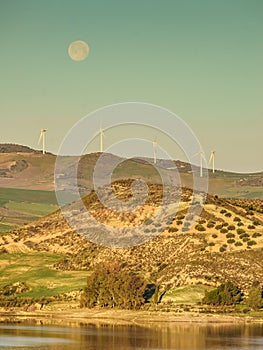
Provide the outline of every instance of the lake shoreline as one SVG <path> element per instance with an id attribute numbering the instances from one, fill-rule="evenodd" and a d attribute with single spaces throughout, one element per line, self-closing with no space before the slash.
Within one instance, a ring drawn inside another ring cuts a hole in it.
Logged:
<path id="1" fill-rule="evenodd" d="M 259 323 L 263 323 L 263 316 L 231 315 L 190 313 L 186 312 L 180 315 L 172 313 L 147 311 L 142 310 L 134 311 L 129 310 L 95 309 L 76 309 L 55 311 L 45 310 L 30 311 L 14 310 L 0 310 L 0 323 L 10 323 L 25 322 L 45 324 L 65 324 L 80 325 L 95 324 L 100 325 L 104 324 L 111 325 L 136 325 L 140 326 L 156 324 L 173 324 L 177 323 L 200 324 L 238 324 Z"/>

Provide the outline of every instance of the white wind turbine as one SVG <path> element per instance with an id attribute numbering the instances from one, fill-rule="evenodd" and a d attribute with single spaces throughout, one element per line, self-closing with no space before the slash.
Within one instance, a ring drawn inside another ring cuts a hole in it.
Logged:
<path id="1" fill-rule="evenodd" d="M 42 139 L 42 153 L 45 154 L 46 152 L 46 145 L 45 134 L 47 130 L 45 129 L 41 129 L 40 135 L 38 143 L 38 145 L 41 141 Z"/>
<path id="2" fill-rule="evenodd" d="M 203 159 L 205 159 L 204 154 L 204 152 L 200 149 L 201 150 L 192 157 L 194 157 L 199 155 L 200 159 L 200 177 L 204 176 L 203 175 Z"/>
<path id="3" fill-rule="evenodd" d="M 153 150 L 154 164 L 156 164 L 157 160 L 157 143 L 156 138 L 153 142 L 152 140 Z"/>
<path id="4" fill-rule="evenodd" d="M 105 137 L 104 131 L 100 125 L 100 152 L 103 153 L 104 145 L 104 141 L 103 143 L 104 139 L 104 135 Z"/>
<path id="5" fill-rule="evenodd" d="M 212 172 L 215 173 L 215 154 L 216 152 L 215 151 L 211 151 L 210 159 L 209 160 L 209 165 L 212 161 Z"/>

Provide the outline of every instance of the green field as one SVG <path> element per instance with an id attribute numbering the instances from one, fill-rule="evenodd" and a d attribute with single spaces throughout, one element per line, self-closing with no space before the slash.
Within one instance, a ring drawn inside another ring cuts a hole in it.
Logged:
<path id="1" fill-rule="evenodd" d="M 0 231 L 4 231 L 14 227 L 28 222 L 34 220 L 39 217 L 49 214 L 53 212 L 57 209 L 57 205 L 55 193 L 53 191 L 31 190 L 20 189 L 10 188 L 0 188 Z"/>
<path id="2" fill-rule="evenodd" d="M 61 255 L 46 253 L 14 253 L 12 254 L 0 254 L 0 287 L 17 282 L 25 282 L 30 289 L 31 290 L 19 295 L 22 297 L 31 297 L 33 298 L 48 297 L 71 291 L 78 290 L 86 286 L 87 271 L 59 271 L 52 268 L 53 264 L 64 257 Z"/>
<path id="3" fill-rule="evenodd" d="M 165 295 L 163 299 L 165 301 L 171 300 L 175 303 L 182 304 L 188 304 L 197 303 L 201 301 L 204 296 L 207 289 L 211 289 L 212 288 L 204 285 L 191 285 L 189 286 L 184 286 L 169 290 Z"/>

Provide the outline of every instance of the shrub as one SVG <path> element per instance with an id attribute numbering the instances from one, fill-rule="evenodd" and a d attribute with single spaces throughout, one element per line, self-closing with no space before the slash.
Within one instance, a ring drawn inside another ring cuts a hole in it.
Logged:
<path id="1" fill-rule="evenodd" d="M 255 229 L 255 226 L 253 225 L 248 225 L 248 229 Z"/>
<path id="2" fill-rule="evenodd" d="M 243 242 L 247 242 L 251 239 L 249 237 L 245 237 L 243 238 L 242 239 Z"/>
<path id="3" fill-rule="evenodd" d="M 177 220 L 176 223 L 178 225 L 180 225 L 184 222 L 181 220 Z"/>
<path id="4" fill-rule="evenodd" d="M 238 217 L 235 217 L 234 220 L 236 222 L 240 222 L 242 220 Z"/>
<path id="5" fill-rule="evenodd" d="M 225 246 L 221 246 L 219 249 L 220 252 L 225 252 L 226 251 L 226 247 Z"/>
<path id="6" fill-rule="evenodd" d="M 241 234 L 240 235 L 241 240 L 242 239 L 250 236 L 249 235 L 249 234 L 245 232 Z"/>
<path id="7" fill-rule="evenodd" d="M 169 227 L 168 230 L 169 233 L 177 232 L 178 230 L 178 228 L 174 227 Z"/>
<path id="8" fill-rule="evenodd" d="M 153 223 L 153 220 L 149 219 L 148 218 L 145 222 L 146 225 L 149 225 Z"/>
<path id="9" fill-rule="evenodd" d="M 256 226 L 260 225 L 260 222 L 258 220 L 254 220 L 256 221 L 253 221 L 253 225 Z"/>
<path id="10" fill-rule="evenodd" d="M 223 209 L 219 212 L 222 214 L 224 214 L 228 212 L 224 209 Z"/>
<path id="11" fill-rule="evenodd" d="M 255 238 L 260 237 L 263 235 L 260 233 L 256 232 L 254 233 L 253 233 L 252 237 Z"/>
<path id="12" fill-rule="evenodd" d="M 228 229 L 224 228 L 223 228 L 219 231 L 222 233 L 227 233 L 228 231 Z"/>
<path id="13" fill-rule="evenodd" d="M 236 236 L 232 233 L 227 233 L 226 237 L 228 238 L 232 238 Z"/>
<path id="14" fill-rule="evenodd" d="M 213 228 L 215 226 L 214 223 L 210 222 L 207 223 L 207 228 Z"/>
<path id="15" fill-rule="evenodd" d="M 219 224 L 215 226 L 215 229 L 219 230 L 222 229 L 223 226 L 221 225 L 223 224 Z"/>
<path id="16" fill-rule="evenodd" d="M 239 227 L 244 226 L 244 223 L 242 222 L 238 222 L 237 224 Z"/>
<path id="17" fill-rule="evenodd" d="M 228 244 L 232 244 L 235 243 L 235 239 L 231 238 L 232 239 L 228 239 L 227 242 Z"/>
<path id="18" fill-rule="evenodd" d="M 247 242 L 248 247 L 249 246 L 252 246 L 258 244 L 253 240 L 251 240 Z"/>
<path id="19" fill-rule="evenodd" d="M 181 215 L 177 215 L 177 219 L 179 220 L 183 220 L 185 217 L 186 216 L 179 214 Z"/>
<path id="20" fill-rule="evenodd" d="M 222 227 L 227 227 L 229 224 L 227 222 L 223 222 L 225 223 L 222 223 Z"/>
<path id="21" fill-rule="evenodd" d="M 228 212 L 224 215 L 227 217 L 231 217 L 233 215 L 229 212 Z"/>
<path id="22" fill-rule="evenodd" d="M 212 237 L 216 239 L 218 236 L 217 234 L 212 234 Z"/>
<path id="23" fill-rule="evenodd" d="M 228 230 L 235 230 L 237 228 L 233 225 L 229 225 L 228 228 Z"/>
<path id="24" fill-rule="evenodd" d="M 201 231 L 206 231 L 206 229 L 203 225 L 199 224 L 198 223 L 195 227 L 196 230 Z"/>
<path id="25" fill-rule="evenodd" d="M 199 224 L 203 224 L 207 221 L 203 219 L 199 219 L 198 222 Z"/>
<path id="26" fill-rule="evenodd" d="M 213 242 L 209 242 L 209 244 L 207 245 L 211 246 L 215 246 L 215 243 Z"/>
<path id="27" fill-rule="evenodd" d="M 240 241 L 237 241 L 235 244 L 235 246 L 242 246 L 244 244 Z"/>
<path id="28" fill-rule="evenodd" d="M 237 234 L 240 235 L 246 232 L 244 231 L 246 230 L 238 228 L 237 230 Z"/>

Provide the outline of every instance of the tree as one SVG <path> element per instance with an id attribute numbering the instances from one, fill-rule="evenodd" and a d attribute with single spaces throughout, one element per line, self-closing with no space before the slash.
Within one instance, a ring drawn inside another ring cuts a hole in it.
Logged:
<path id="1" fill-rule="evenodd" d="M 246 301 L 247 305 L 255 310 L 257 310 L 263 307 L 263 291 L 262 287 L 258 281 L 255 281 L 253 284 L 251 289 L 250 290 Z"/>
<path id="2" fill-rule="evenodd" d="M 205 296 L 202 301 L 204 304 L 217 305 L 231 305 L 240 303 L 242 300 L 243 295 L 240 289 L 235 285 L 231 282 L 227 282 L 222 284 L 217 288 L 213 290 L 208 292 L 206 290 Z"/>
<path id="3" fill-rule="evenodd" d="M 108 264 L 104 263 L 97 267 L 87 280 L 87 285 L 82 294 L 81 299 L 81 307 L 87 307 L 91 308 L 97 305 L 103 307 L 116 307 L 128 309 L 137 309 L 145 302 L 144 295 L 146 284 L 145 280 L 140 276 L 123 269 L 123 267 L 120 263 Z"/>

